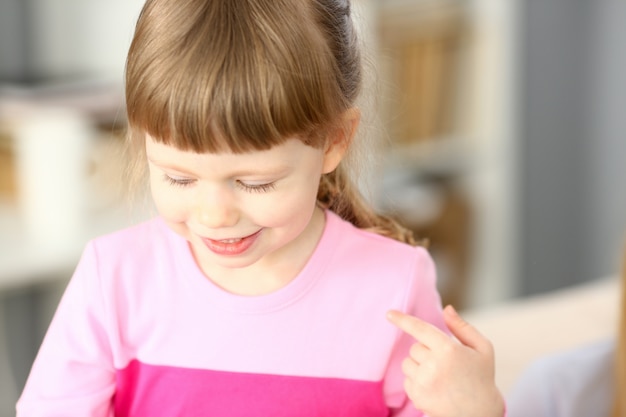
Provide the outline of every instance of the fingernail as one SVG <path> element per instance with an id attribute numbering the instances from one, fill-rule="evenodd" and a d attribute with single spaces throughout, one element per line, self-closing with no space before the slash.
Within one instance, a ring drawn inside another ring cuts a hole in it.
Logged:
<path id="1" fill-rule="evenodd" d="M 388 320 L 392 322 L 397 315 L 397 313 L 393 310 L 389 310 L 386 314 L 387 321 Z"/>
<path id="2" fill-rule="evenodd" d="M 450 304 L 443 309 L 449 312 L 451 314 L 455 316 L 458 316 L 458 314 L 455 308 Z"/>

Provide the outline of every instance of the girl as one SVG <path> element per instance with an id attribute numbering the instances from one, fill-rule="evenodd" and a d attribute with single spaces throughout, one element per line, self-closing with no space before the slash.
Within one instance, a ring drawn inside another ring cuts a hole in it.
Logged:
<path id="1" fill-rule="evenodd" d="M 361 87 L 361 63 L 348 2 L 331 0 L 148 0 L 139 18 L 127 59 L 126 88 L 129 145 L 137 152 L 139 164 L 148 166 L 151 191 L 159 216 L 137 226 L 93 240 L 87 246 L 48 331 L 18 405 L 18 416 L 245 416 L 409 416 L 456 417 L 460 416 L 501 417 L 504 404 L 493 379 L 493 355 L 489 342 L 450 310 L 442 311 L 432 261 L 425 249 L 414 246 L 409 234 L 391 220 L 376 214 L 360 196 L 344 160 L 361 118 L 355 103 Z"/>

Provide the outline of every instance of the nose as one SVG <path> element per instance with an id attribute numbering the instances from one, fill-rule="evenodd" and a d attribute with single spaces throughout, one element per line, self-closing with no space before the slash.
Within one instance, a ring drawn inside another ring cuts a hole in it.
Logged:
<path id="1" fill-rule="evenodd" d="M 199 223 L 208 228 L 216 229 L 235 225 L 239 219 L 239 211 L 237 206 L 231 193 L 223 189 L 205 190 L 198 195 L 196 207 L 196 216 Z"/>

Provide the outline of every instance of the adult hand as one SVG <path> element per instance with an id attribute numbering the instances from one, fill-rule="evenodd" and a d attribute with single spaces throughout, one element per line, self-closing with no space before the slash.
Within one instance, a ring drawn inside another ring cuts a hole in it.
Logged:
<path id="1" fill-rule="evenodd" d="M 417 318 L 397 311 L 389 311 L 387 318 L 396 326 L 416 339 L 416 343 L 411 347 L 409 356 L 402 362 L 402 369 L 405 376 L 404 388 L 415 407 L 431 417 L 503 417 L 505 408 L 503 398 L 495 384 L 494 353 L 492 344 L 470 324 L 460 317 L 452 306 L 447 306 L 443 311 L 445 323 L 456 339 L 451 337 L 433 325 Z"/>

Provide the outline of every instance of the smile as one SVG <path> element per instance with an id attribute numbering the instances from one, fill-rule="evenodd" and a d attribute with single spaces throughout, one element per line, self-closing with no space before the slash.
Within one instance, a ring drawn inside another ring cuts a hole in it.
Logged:
<path id="1" fill-rule="evenodd" d="M 207 238 L 201 238 L 207 248 L 212 252 L 218 255 L 225 256 L 234 256 L 243 254 L 252 246 L 262 231 L 262 229 L 253 234 L 240 238 L 232 238 L 219 240 L 215 240 Z"/>

